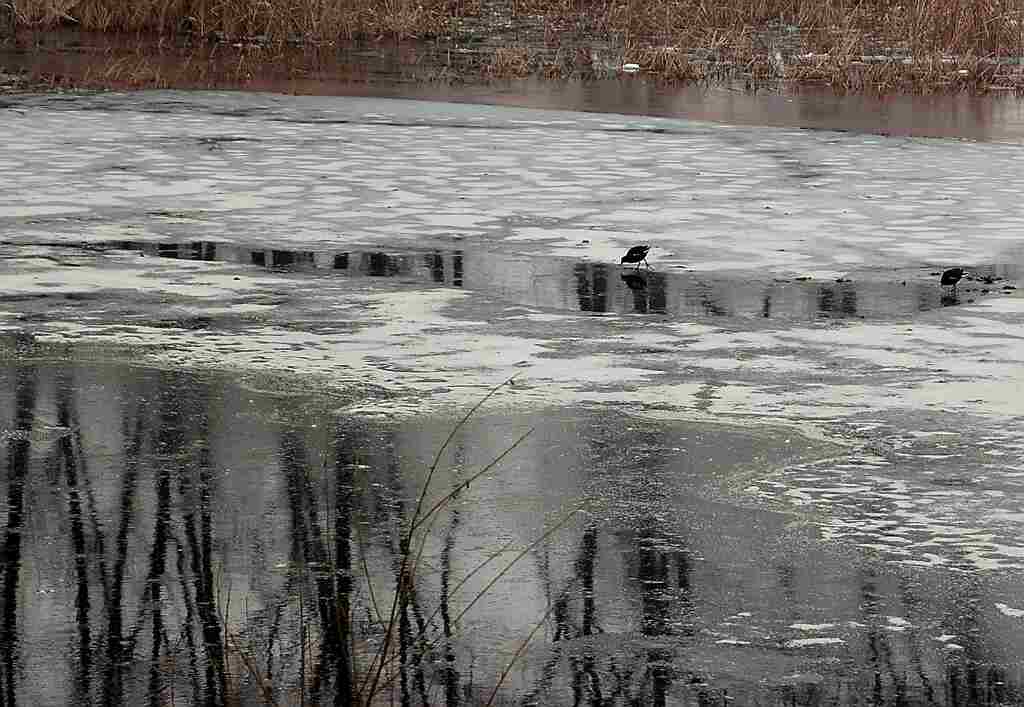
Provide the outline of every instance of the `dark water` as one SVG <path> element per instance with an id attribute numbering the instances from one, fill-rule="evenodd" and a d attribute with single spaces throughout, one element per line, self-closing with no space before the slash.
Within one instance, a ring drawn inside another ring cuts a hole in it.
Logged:
<path id="1" fill-rule="evenodd" d="M 0 347 L 0 438 L 5 449 L 0 486 L 3 561 L 0 577 L 0 687 L 5 705 L 223 705 L 364 703 L 375 673 L 374 655 L 390 656 L 377 687 L 377 704 L 486 705 L 508 660 L 522 654 L 498 691 L 496 704 L 703 705 L 1018 705 L 1024 697 L 1018 636 L 991 612 L 987 585 L 975 576 L 901 570 L 820 545 L 785 516 L 759 509 L 722 492 L 722 484 L 792 460 L 827 455 L 831 448 L 781 433 L 634 418 L 624 411 L 553 410 L 480 414 L 457 431 L 430 482 L 423 509 L 452 494 L 409 546 L 405 540 L 428 469 L 454 422 L 436 417 L 379 423 L 345 413 L 346 392 L 313 393 L 301 381 L 189 373 L 106 362 L 126 355 L 39 344 L 27 336 L 7 336 Z M 836 622 L 845 642 L 805 649 L 790 641 L 806 637 L 799 622 Z M 491 472 L 465 483 L 532 427 L 533 432 Z M 951 653 L 934 635 L 953 633 L 964 646 Z M 893 631 L 893 615 L 910 617 L 910 630 Z M 417 554 L 416 573 L 402 573 L 403 557 Z"/>
<path id="2" fill-rule="evenodd" d="M 589 81 L 550 81 L 535 79 L 497 82 L 484 86 L 457 86 L 422 84 L 391 86 L 371 83 L 326 91 L 330 94 L 407 98 L 540 108 L 675 117 L 742 125 L 760 125 L 872 133 L 896 136 L 940 137 L 1024 143 L 1024 99 L 1012 94 L 976 95 L 838 95 L 827 89 L 809 87 L 752 92 L 733 87 L 681 85 L 640 77 L 625 76 L 620 78 Z M 320 94 L 322 89 L 312 82 L 296 82 L 288 92 Z"/>
<path id="3" fill-rule="evenodd" d="M 126 250 L 164 258 L 238 263 L 272 270 L 330 272 L 346 278 L 377 277 L 395 278 L 411 283 L 455 287 L 486 294 L 511 303 L 563 310 L 599 313 L 644 314 L 680 319 L 731 317 L 804 321 L 822 318 L 882 320 L 907 317 L 917 313 L 1012 291 L 1019 269 L 1013 264 L 977 266 L 955 291 L 938 285 L 938 271 L 927 268 L 912 272 L 889 273 L 890 280 L 880 280 L 878 272 L 863 280 L 760 279 L 753 277 L 688 272 L 676 266 L 656 270 L 646 267 L 619 266 L 560 257 L 543 258 L 472 248 L 415 251 L 361 250 L 293 250 L 258 248 L 204 241 L 184 243 L 122 241 L 73 246 L 65 244 L 54 245 L 54 252 Z M 18 294 L 3 299 L 17 302 Z"/>
<path id="4" fill-rule="evenodd" d="M 1024 100 L 1008 91 L 984 95 L 956 94 L 912 95 L 838 95 L 829 89 L 784 84 L 757 91 L 729 85 L 681 85 L 638 74 L 615 74 L 619 53 L 582 37 L 579 48 L 586 52 L 596 51 L 613 66 L 604 76 L 587 74 L 568 79 L 485 80 L 480 69 L 489 58 L 485 50 L 458 45 L 423 42 L 366 44 L 304 49 L 221 44 L 188 46 L 145 37 L 108 35 L 67 30 L 23 35 L 20 47 L 0 48 L 0 67 L 9 71 L 22 70 L 60 85 L 98 84 L 119 88 L 222 88 L 297 94 L 374 96 L 542 108 L 677 117 L 737 124 L 785 126 L 888 134 L 1024 142 Z"/>

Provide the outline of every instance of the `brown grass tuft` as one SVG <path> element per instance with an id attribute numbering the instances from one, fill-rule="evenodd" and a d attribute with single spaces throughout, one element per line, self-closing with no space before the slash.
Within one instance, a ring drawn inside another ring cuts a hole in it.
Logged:
<path id="1" fill-rule="evenodd" d="M 640 50 L 637 62 L 643 68 L 670 80 L 693 81 L 701 81 L 706 79 L 708 74 L 707 62 L 692 62 L 684 50 L 676 46 L 659 46 Z"/>
<path id="2" fill-rule="evenodd" d="M 484 75 L 491 78 L 499 78 L 504 79 L 525 77 L 531 74 L 531 60 L 529 50 L 523 47 L 501 47 L 496 49 L 489 63 L 484 66 Z"/>

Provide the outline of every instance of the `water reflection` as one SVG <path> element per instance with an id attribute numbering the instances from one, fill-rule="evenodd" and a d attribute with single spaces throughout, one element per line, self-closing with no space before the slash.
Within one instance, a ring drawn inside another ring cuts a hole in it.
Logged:
<path id="1" fill-rule="evenodd" d="M 551 258 L 539 259 L 499 252 L 452 250 L 433 250 L 425 252 L 363 251 L 292 251 L 250 248 L 231 244 L 199 242 L 177 244 L 121 241 L 96 244 L 90 248 L 131 250 L 167 258 L 233 262 L 289 271 L 333 271 L 352 277 L 397 277 L 487 293 L 522 304 L 592 313 L 655 314 L 673 318 L 724 317 L 812 320 L 824 317 L 839 318 L 883 319 L 905 316 L 970 300 L 982 293 L 999 292 L 1006 279 L 1015 279 L 1019 271 L 1015 265 L 979 266 L 972 268 L 974 282 L 965 281 L 959 292 L 940 287 L 930 271 L 922 270 L 917 280 L 855 281 L 770 280 L 701 274 L 677 270 L 636 269 L 610 264 Z"/>
<path id="2" fill-rule="evenodd" d="M 608 267 L 604 265 L 597 265 L 586 263 L 580 263 L 573 266 L 576 283 L 579 311 L 600 313 L 608 311 Z"/>
<path id="3" fill-rule="evenodd" d="M 79 358 L 73 347 L 49 348 L 23 335 L 0 338 L 0 437 L 6 449 L 2 488 L 4 518 L 0 676 L 4 705 L 275 704 L 354 704 L 376 682 L 380 699 L 402 705 L 485 704 L 504 666 L 536 627 L 524 661 L 499 691 L 504 704 L 722 704 L 727 696 L 743 704 L 855 705 L 872 693 L 877 704 L 995 705 L 1020 701 L 1023 683 L 1012 666 L 1014 639 L 985 617 L 986 589 L 970 576 L 948 597 L 916 575 L 908 585 L 892 573 L 877 573 L 782 543 L 788 521 L 701 498 L 700 486 L 733 471 L 771 466 L 791 457 L 794 447 L 708 426 L 647 422 L 635 427 L 620 415 L 544 413 L 540 420 L 493 416 L 459 429 L 425 500 L 428 506 L 451 492 L 453 500 L 414 548 L 407 531 L 431 457 L 452 428 L 446 419 L 375 423 L 337 413 L 337 399 L 237 385 L 223 376 L 99 364 Z M 857 619 L 842 663 L 828 656 L 813 664 L 820 680 L 794 683 L 811 656 L 788 650 L 774 633 L 815 610 Z M 467 474 L 494 458 L 525 425 L 537 423 L 538 437 L 517 450 L 499 478 L 482 477 L 466 487 Z M 724 605 L 748 607 L 758 645 L 743 649 L 716 639 L 745 620 L 723 613 Z M 557 535 L 535 535 L 578 499 L 593 510 Z M 932 622 L 965 642 L 961 653 L 936 653 Z M 922 620 L 906 632 L 883 629 L 899 612 Z M 410 549 L 423 554 L 415 573 L 401 559 Z M 530 541 L 532 547 L 517 564 L 507 561 Z M 389 615 L 398 629 L 388 639 Z"/>
<path id="4" fill-rule="evenodd" d="M 25 506 L 25 486 L 28 478 L 31 452 L 30 437 L 35 426 L 36 390 L 36 372 L 33 366 L 24 366 L 15 371 L 8 389 L 13 391 L 13 419 L 7 428 L 6 500 L 5 505 L 7 521 L 4 533 L 2 585 L 3 609 L 0 624 L 0 674 L 5 704 L 15 704 L 20 637 L 18 631 L 19 585 L 21 581 L 22 547 Z M 15 343 L 15 349 L 23 347 L 26 342 L 18 339 Z"/>
<path id="5" fill-rule="evenodd" d="M 10 71 L 25 70 L 33 76 L 76 84 L 100 79 L 102 84 L 167 88 L 235 88 L 291 94 L 376 96 L 676 117 L 732 123 L 875 132 L 881 134 L 1024 141 L 1024 101 L 1012 94 L 838 95 L 831 89 L 794 85 L 777 92 L 752 92 L 730 85 L 684 85 L 651 79 L 642 74 L 602 79 L 588 61 L 567 63 L 569 80 L 533 79 L 479 82 L 481 66 L 489 60 L 493 47 L 453 45 L 445 42 L 387 42 L 304 48 L 247 46 L 234 48 L 224 45 L 178 46 L 144 37 L 52 30 L 23 38 L 30 50 L 0 50 L 0 63 Z M 619 63 L 621 49 L 601 46 L 585 35 L 577 47 L 587 55 L 605 52 L 604 60 Z M 547 55 L 561 66 L 574 48 L 554 52 L 541 42 L 533 46 L 530 53 Z"/>
<path id="6" fill-rule="evenodd" d="M 842 316 L 854 316 L 858 315 L 857 298 L 857 293 L 851 283 L 844 283 L 838 286 L 824 285 L 818 286 L 818 309 L 822 312 L 832 312 Z"/>
<path id="7" fill-rule="evenodd" d="M 457 287 L 462 286 L 463 271 L 462 252 L 458 250 L 445 252 L 435 251 L 426 254 L 377 251 L 351 252 L 300 251 L 271 249 L 256 249 L 214 242 L 168 243 L 127 242 L 119 241 L 100 244 L 103 249 L 129 250 L 166 258 L 244 263 L 271 269 L 293 271 L 336 270 L 355 276 L 385 277 L 406 276 L 418 277 L 423 280 Z"/>

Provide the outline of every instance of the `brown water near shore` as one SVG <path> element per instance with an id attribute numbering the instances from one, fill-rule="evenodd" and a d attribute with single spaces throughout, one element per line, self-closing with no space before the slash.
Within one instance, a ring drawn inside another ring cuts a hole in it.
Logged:
<path id="1" fill-rule="evenodd" d="M 494 51 L 426 42 L 357 43 L 324 47 L 272 47 L 255 44 L 178 44 L 154 38 L 62 31 L 23 36 L 19 47 L 0 48 L 0 72 L 19 72 L 36 86 L 124 89 L 162 88 L 242 90 L 307 95 L 366 96 L 685 118 L 723 123 L 825 129 L 895 135 L 1024 142 L 1024 100 L 1010 91 L 974 95 L 966 92 L 923 95 L 836 94 L 831 88 L 782 81 L 754 86 L 747 82 L 690 84 L 667 81 L 644 73 L 622 73 L 622 56 L 609 46 L 583 42 L 580 47 L 594 56 L 601 69 L 576 70 L 567 78 L 488 79 L 486 65 Z"/>

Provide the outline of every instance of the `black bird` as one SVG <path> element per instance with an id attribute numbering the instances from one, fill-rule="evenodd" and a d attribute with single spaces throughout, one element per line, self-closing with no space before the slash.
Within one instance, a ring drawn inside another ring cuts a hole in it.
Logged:
<path id="1" fill-rule="evenodd" d="M 940 282 L 941 286 L 950 286 L 955 290 L 957 284 L 965 274 L 962 268 L 957 267 L 945 270 L 941 275 Z"/>
<path id="2" fill-rule="evenodd" d="M 636 268 L 638 269 L 641 262 L 650 267 L 646 259 L 647 254 L 650 249 L 650 245 L 638 245 L 630 248 L 620 260 L 620 264 L 636 263 Z"/>

